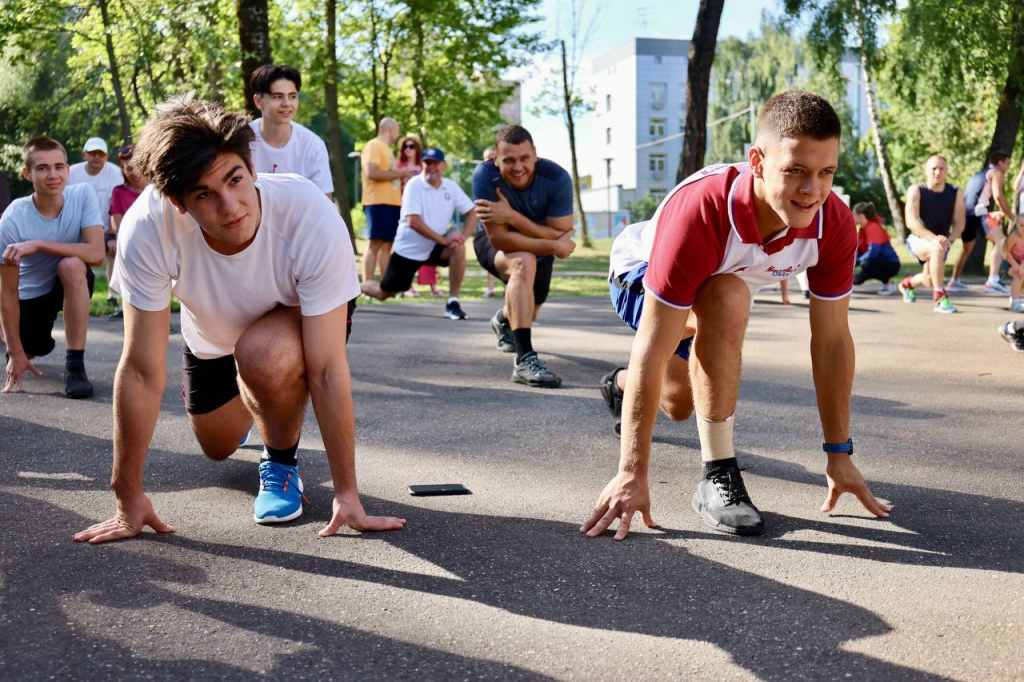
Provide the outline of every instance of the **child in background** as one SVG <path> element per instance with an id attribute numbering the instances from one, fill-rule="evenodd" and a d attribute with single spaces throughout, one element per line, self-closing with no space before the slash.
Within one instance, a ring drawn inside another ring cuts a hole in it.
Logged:
<path id="1" fill-rule="evenodd" d="M 879 279 L 883 285 L 878 295 L 891 295 L 898 290 L 889 280 L 898 274 L 900 267 L 899 258 L 891 244 L 890 237 L 882 225 L 873 203 L 863 202 L 853 206 L 854 220 L 858 227 L 857 265 L 861 268 L 855 273 L 854 284 L 862 284 L 869 279 Z"/>

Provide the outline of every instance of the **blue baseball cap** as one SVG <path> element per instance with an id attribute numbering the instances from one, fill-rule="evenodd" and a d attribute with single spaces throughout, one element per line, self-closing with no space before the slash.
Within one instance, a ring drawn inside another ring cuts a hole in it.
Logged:
<path id="1" fill-rule="evenodd" d="M 425 149 L 421 157 L 423 161 L 445 162 L 445 157 L 443 152 L 440 148 L 432 147 Z"/>

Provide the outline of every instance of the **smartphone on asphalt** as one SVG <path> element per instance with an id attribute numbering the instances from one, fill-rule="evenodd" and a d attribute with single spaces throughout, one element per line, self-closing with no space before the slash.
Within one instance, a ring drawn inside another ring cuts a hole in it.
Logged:
<path id="1" fill-rule="evenodd" d="M 471 494 L 470 490 L 460 484 L 451 483 L 449 484 L 409 485 L 409 493 L 414 496 L 429 496 L 452 495 L 466 495 Z"/>

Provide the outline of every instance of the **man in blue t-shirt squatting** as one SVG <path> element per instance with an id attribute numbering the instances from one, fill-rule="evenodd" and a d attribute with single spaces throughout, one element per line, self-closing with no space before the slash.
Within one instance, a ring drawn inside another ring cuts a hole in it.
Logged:
<path id="1" fill-rule="evenodd" d="M 538 158 L 531 134 L 521 126 L 508 125 L 496 134 L 496 158 L 480 164 L 473 173 L 472 186 L 477 215 L 482 225 L 474 237 L 474 246 L 479 263 L 486 270 L 506 283 L 505 302 L 491 320 L 491 326 L 497 337 L 499 350 L 516 354 L 511 381 L 537 387 L 553 388 L 561 386 L 561 378 L 546 368 L 532 347 L 531 327 L 548 294 L 554 258 L 567 258 L 573 251 L 573 191 L 569 174 L 554 162 Z"/>
<path id="2" fill-rule="evenodd" d="M 94 277 L 90 266 L 102 264 L 105 254 L 102 222 L 95 193 L 89 185 L 67 186 L 69 168 L 66 150 L 60 143 L 46 136 L 32 138 L 23 148 L 23 175 L 33 186 L 33 195 L 13 201 L 0 219 L 0 321 L 8 344 L 4 393 L 21 391 L 25 371 L 42 376 L 32 362 L 33 358 L 49 354 L 55 347 L 52 331 L 58 313 L 63 311 L 66 344 L 65 393 L 70 398 L 90 398 L 94 390 L 85 372 L 84 355 Z"/>

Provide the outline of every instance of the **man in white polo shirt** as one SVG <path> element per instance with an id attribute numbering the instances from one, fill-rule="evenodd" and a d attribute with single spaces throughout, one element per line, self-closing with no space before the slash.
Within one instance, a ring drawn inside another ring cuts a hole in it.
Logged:
<path id="1" fill-rule="evenodd" d="M 255 135 L 252 145 L 253 169 L 257 174 L 294 173 L 310 180 L 330 199 L 333 195 L 333 185 L 326 145 L 316 134 L 293 120 L 299 107 L 299 92 L 301 88 L 301 73 L 294 68 L 278 65 L 263 65 L 254 71 L 250 80 L 255 104 L 262 116 L 250 123 Z"/>
<path id="2" fill-rule="evenodd" d="M 230 456 L 255 420 L 265 443 L 253 516 L 258 523 L 284 522 L 302 514 L 302 486 L 295 457 L 307 405 L 311 398 L 331 471 L 335 494 L 331 522 L 319 532 L 329 536 L 345 525 L 361 530 L 392 530 L 405 526 L 403 519 L 367 516 L 360 503 L 355 474 L 354 414 L 345 344 L 346 302 L 359 293 L 352 247 L 337 210 L 310 181 L 290 174 L 253 177 L 250 156 L 251 130 L 244 115 L 226 112 L 217 105 L 183 96 L 163 104 L 145 126 L 132 159 L 150 183 L 125 217 L 120 229 L 113 287 L 121 293 L 125 306 L 125 343 L 114 384 L 114 463 L 111 485 L 117 498 L 117 516 L 75 535 L 77 541 L 103 542 L 138 535 L 146 525 L 161 533 L 172 529 L 158 518 L 142 487 L 143 464 L 158 417 L 164 385 L 169 307 L 172 292 L 181 302 L 183 349 L 183 396 L 190 423 L 203 452 L 216 461 Z"/>
<path id="3" fill-rule="evenodd" d="M 443 151 L 438 148 L 428 148 L 423 152 L 421 173 L 408 181 L 403 193 L 399 224 L 391 257 L 381 282 L 366 280 L 361 284 L 362 293 L 379 300 L 384 300 L 409 289 L 416 271 L 423 265 L 438 265 L 449 268 L 450 296 L 446 304 L 445 318 L 461 321 L 467 317 L 458 300 L 466 266 L 465 241 L 476 230 L 477 220 L 474 203 L 454 181 L 443 177 L 446 165 Z M 466 218 L 463 232 L 449 230 L 455 210 Z"/>
<path id="4" fill-rule="evenodd" d="M 810 287 L 811 360 L 826 453 L 828 494 L 820 511 L 831 512 L 842 493 L 853 493 L 871 514 L 886 518 L 890 508 L 874 498 L 852 459 L 849 414 L 854 368 L 854 349 L 847 318 L 856 251 L 856 230 L 851 212 L 831 190 L 838 162 L 841 123 L 832 106 L 817 94 L 791 90 L 772 97 L 761 109 L 755 142 L 748 153 L 749 164 L 711 166 L 686 179 L 667 196 L 649 222 L 627 228 L 612 247 L 610 282 L 611 299 L 621 319 L 637 331 L 629 365 L 605 376 L 600 389 L 613 412 L 622 417 L 620 471 L 605 488 L 582 531 L 594 538 L 618 520 L 616 541 L 626 538 L 634 513 L 641 512 L 643 523 L 653 527 L 647 474 L 653 431 L 659 407 L 672 419 L 683 420 L 695 411 L 701 447 L 702 474 L 691 504 L 703 521 L 716 530 L 739 535 L 763 534 L 764 520 L 745 490 L 733 443 L 733 419 L 738 397 L 741 350 L 753 293 L 763 286 L 807 271 Z"/>
<path id="5" fill-rule="evenodd" d="M 108 146 L 101 137 L 88 138 L 83 148 L 84 161 L 71 165 L 68 178 L 68 185 L 87 184 L 92 188 L 96 195 L 106 243 L 110 228 L 110 206 L 114 188 L 124 183 L 123 175 L 118 165 L 108 161 Z M 113 270 L 114 258 L 113 252 L 109 252 L 107 259 L 106 274 L 109 282 Z M 117 302 L 112 292 L 108 294 L 108 305 L 112 308 L 116 308 Z"/>

